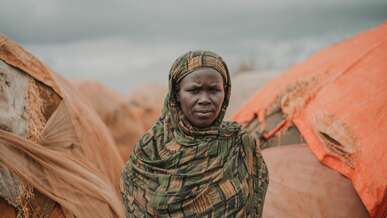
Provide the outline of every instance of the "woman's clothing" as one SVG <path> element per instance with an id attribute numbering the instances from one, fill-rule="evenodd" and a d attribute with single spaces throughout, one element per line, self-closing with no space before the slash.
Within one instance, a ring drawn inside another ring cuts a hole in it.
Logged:
<path id="1" fill-rule="evenodd" d="M 163 111 L 161 117 L 151 129 L 140 139 L 122 172 L 121 187 L 124 201 L 129 217 L 261 217 L 264 199 L 268 184 L 268 172 L 263 159 L 255 143 L 240 127 L 237 123 L 222 121 L 229 101 L 231 89 L 230 76 L 226 65 L 220 57 L 212 52 L 202 51 L 188 53 L 178 58 L 172 66 L 169 77 L 169 92 L 165 98 Z M 223 76 L 225 91 L 225 99 L 219 116 L 211 127 L 204 129 L 200 129 L 193 127 L 184 116 L 177 103 L 176 96 L 178 85 L 182 78 L 195 70 L 207 67 L 215 69 Z"/>

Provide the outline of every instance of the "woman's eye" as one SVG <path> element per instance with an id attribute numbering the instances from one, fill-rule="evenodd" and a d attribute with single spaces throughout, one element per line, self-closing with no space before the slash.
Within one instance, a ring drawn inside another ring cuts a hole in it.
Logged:
<path id="1" fill-rule="evenodd" d="M 191 89 L 187 91 L 191 93 L 193 94 L 195 94 L 199 93 L 199 90 L 197 89 Z"/>

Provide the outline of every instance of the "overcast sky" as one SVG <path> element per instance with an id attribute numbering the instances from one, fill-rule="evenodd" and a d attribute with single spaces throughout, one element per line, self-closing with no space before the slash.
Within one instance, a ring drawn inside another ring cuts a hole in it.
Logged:
<path id="1" fill-rule="evenodd" d="M 96 79 L 114 88 L 125 92 L 134 87 L 153 82 L 166 83 L 169 67 L 175 58 L 186 51 L 196 49 L 210 49 L 224 57 L 231 70 L 235 71 L 242 61 L 253 61 L 258 71 L 278 72 L 297 62 L 301 61 L 320 48 L 376 26 L 387 20 L 387 0 L 326 0 L 322 1 L 304 0 L 263 0 L 259 1 L 245 0 L 201 0 L 191 1 L 179 0 L 147 1 L 111 0 L 107 1 L 95 0 L 78 1 L 74 0 L 27 0 L 23 1 L 9 0 L 0 0 L 0 29 L 2 33 L 12 38 L 28 49 L 56 71 L 70 79 Z"/>

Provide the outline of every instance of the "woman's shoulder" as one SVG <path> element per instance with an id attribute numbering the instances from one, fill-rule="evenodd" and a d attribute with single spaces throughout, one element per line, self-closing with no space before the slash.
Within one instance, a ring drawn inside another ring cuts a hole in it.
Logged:
<path id="1" fill-rule="evenodd" d="M 234 136 L 232 137 L 239 135 L 242 128 L 240 124 L 234 121 L 223 121 L 220 126 L 221 135 L 230 136 Z"/>
<path id="2" fill-rule="evenodd" d="M 234 121 L 225 121 L 222 123 L 222 127 L 221 129 L 228 131 L 232 136 L 237 138 L 243 145 L 247 145 L 250 147 L 255 147 L 255 139 L 251 136 L 248 133 L 245 128 L 238 123 Z"/>
<path id="3" fill-rule="evenodd" d="M 244 148 L 248 150 L 252 150 L 255 152 L 260 152 L 259 146 L 256 146 L 259 144 L 259 140 L 249 134 L 247 130 L 242 126 L 239 123 L 239 129 L 237 133 L 237 136 L 241 144 Z"/>
<path id="4" fill-rule="evenodd" d="M 249 135 L 244 127 L 240 126 L 242 125 L 237 122 L 233 121 L 223 121 L 221 125 L 221 129 L 225 129 L 229 131 L 231 131 L 235 134 L 239 136 L 241 136 L 248 137 Z"/>
<path id="5" fill-rule="evenodd" d="M 228 129 L 233 131 L 236 132 L 240 131 L 242 128 L 242 127 L 238 122 L 232 121 L 224 121 L 222 122 L 220 127 L 223 129 Z"/>

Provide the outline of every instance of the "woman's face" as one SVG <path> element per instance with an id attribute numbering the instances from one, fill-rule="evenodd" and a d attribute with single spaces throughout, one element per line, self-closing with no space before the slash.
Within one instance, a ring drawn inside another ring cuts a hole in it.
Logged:
<path id="1" fill-rule="evenodd" d="M 180 107 L 186 117 L 192 125 L 198 128 L 203 128 L 211 126 L 218 116 L 224 101 L 225 93 L 223 82 L 223 79 L 219 72 L 211 68 L 201 68 L 187 75 L 180 81 L 177 99 L 180 104 Z"/>

